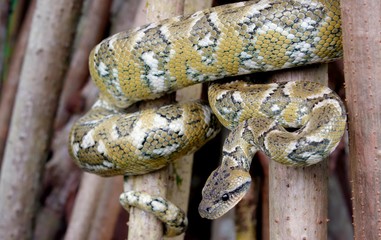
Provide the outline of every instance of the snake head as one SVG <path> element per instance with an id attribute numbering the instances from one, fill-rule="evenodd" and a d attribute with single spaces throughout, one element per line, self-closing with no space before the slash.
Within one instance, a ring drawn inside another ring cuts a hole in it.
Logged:
<path id="1" fill-rule="evenodd" d="M 214 219 L 218 218 L 227 212 L 237 204 L 243 197 L 249 188 L 251 182 L 251 178 L 249 173 L 241 169 L 231 169 L 227 167 L 220 168 L 215 169 L 209 177 L 202 191 L 202 200 L 199 206 L 199 213 L 201 217 L 209 219 Z"/>

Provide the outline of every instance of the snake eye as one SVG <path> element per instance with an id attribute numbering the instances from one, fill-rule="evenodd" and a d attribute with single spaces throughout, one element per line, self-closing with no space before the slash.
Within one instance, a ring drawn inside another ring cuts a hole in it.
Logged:
<path id="1" fill-rule="evenodd" d="M 229 196 L 226 192 L 225 194 L 223 194 L 221 198 L 223 202 L 224 201 L 228 201 L 229 200 Z"/>

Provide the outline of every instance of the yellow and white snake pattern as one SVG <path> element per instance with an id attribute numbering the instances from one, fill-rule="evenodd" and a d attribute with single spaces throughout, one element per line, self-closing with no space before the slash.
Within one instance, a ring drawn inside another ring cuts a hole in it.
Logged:
<path id="1" fill-rule="evenodd" d="M 304 82 L 280 84 L 256 85 L 240 81 L 225 85 L 217 84 L 211 86 L 210 97 L 211 106 L 217 117 L 212 112 L 209 107 L 199 102 L 182 103 L 134 113 L 126 113 L 125 108 L 140 100 L 153 99 L 190 85 L 222 78 L 262 71 L 268 71 L 331 61 L 342 56 L 339 0 L 254 0 L 207 9 L 185 17 L 181 16 L 146 25 L 130 31 L 119 33 L 106 39 L 96 46 L 90 55 L 89 64 L 91 76 L 100 90 L 100 98 L 88 113 L 73 125 L 70 137 L 70 151 L 73 158 L 83 170 L 105 176 L 143 174 L 163 167 L 179 156 L 197 149 L 214 136 L 220 128 L 217 118 L 232 131 L 225 143 L 223 151 L 223 161 L 220 167 L 213 172 L 203 190 L 203 198 L 199 210 L 202 217 L 215 218 L 223 214 L 240 200 L 250 183 L 248 171 L 253 154 L 258 150 L 262 150 L 274 160 L 290 165 L 304 166 L 316 163 L 328 155 L 338 143 L 345 129 L 346 115 L 340 99 L 329 89 L 314 83 Z M 152 212 L 166 223 L 167 235 L 177 235 L 185 230 L 187 221 L 184 214 L 168 201 L 139 192 L 122 193 L 120 200 L 127 209 L 129 205 L 137 206 Z M 294 132 L 288 132 L 286 128 L 299 128 Z"/>

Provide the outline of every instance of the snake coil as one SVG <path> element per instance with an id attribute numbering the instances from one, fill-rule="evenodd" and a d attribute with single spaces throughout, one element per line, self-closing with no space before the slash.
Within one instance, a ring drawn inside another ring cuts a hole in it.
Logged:
<path id="1" fill-rule="evenodd" d="M 337 144 L 344 132 L 346 119 L 344 108 L 339 98 L 328 88 L 309 82 L 257 85 L 241 81 L 225 84 L 213 84 L 210 89 L 209 98 L 214 114 L 209 107 L 199 102 L 182 103 L 131 113 L 126 113 L 125 108 L 140 100 L 153 99 L 187 86 L 231 76 L 302 66 L 314 63 L 329 62 L 342 56 L 339 0 L 253 0 L 207 9 L 188 16 L 181 16 L 146 25 L 136 29 L 119 33 L 104 40 L 94 48 L 89 57 L 89 67 L 92 78 L 100 90 L 100 97 L 89 112 L 75 123 L 70 134 L 70 152 L 74 160 L 83 170 L 104 176 L 144 174 L 161 168 L 183 154 L 194 151 L 216 135 L 220 128 L 217 118 L 232 131 L 224 144 L 222 165 L 212 173 L 203 190 L 203 199 L 198 210 L 202 217 L 218 218 L 239 201 L 247 189 L 251 180 L 248 172 L 253 154 L 258 150 L 262 150 L 274 160 L 290 165 L 304 166 L 316 163 L 329 154 Z M 119 197 L 124 207 L 136 206 L 152 212 L 166 224 L 167 235 L 177 235 L 185 230 L 187 221 L 183 212 L 165 199 L 150 196 L 145 193 L 132 191 L 124 193 Z M 297 132 L 287 132 L 288 127 L 299 128 Z"/>

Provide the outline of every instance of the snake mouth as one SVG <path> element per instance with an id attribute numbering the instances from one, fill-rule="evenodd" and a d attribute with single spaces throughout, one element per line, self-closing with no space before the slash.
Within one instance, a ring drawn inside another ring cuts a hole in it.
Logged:
<path id="1" fill-rule="evenodd" d="M 199 209 L 199 213 L 202 218 L 204 218 L 212 220 L 216 219 L 224 215 L 225 214 L 235 206 L 242 198 L 241 196 L 240 198 L 235 200 L 234 202 L 232 201 L 228 203 L 222 207 L 215 208 L 211 207 L 202 207 L 202 203 L 200 203 Z"/>
<path id="2" fill-rule="evenodd" d="M 251 184 L 251 180 L 245 182 L 235 189 L 231 191 L 218 196 L 213 197 L 217 200 L 212 200 L 207 198 L 203 198 L 200 204 L 198 209 L 199 213 L 202 218 L 206 218 L 211 220 L 216 219 L 227 213 L 231 209 L 244 197 Z"/>

